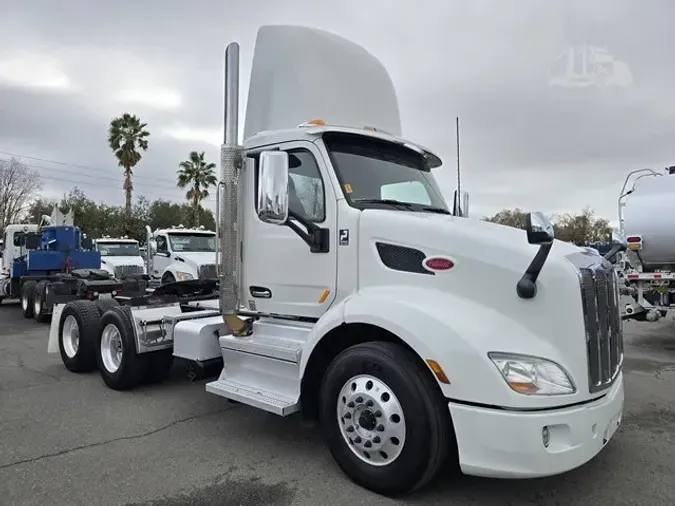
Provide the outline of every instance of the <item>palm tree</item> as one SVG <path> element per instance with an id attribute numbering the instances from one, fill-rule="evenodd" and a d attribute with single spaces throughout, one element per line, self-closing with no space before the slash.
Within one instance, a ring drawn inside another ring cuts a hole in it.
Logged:
<path id="1" fill-rule="evenodd" d="M 131 231 L 132 211 L 133 169 L 143 157 L 139 150 L 147 151 L 148 145 L 147 137 L 151 134 L 146 130 L 147 124 L 142 122 L 137 116 L 124 113 L 123 115 L 111 120 L 108 133 L 108 143 L 118 161 L 118 165 L 124 169 L 124 179 L 123 188 L 126 192 L 124 232 L 129 235 Z"/>
<path id="2" fill-rule="evenodd" d="M 193 220 L 194 226 L 199 226 L 199 214 L 201 201 L 205 198 L 209 196 L 208 188 L 217 184 L 217 180 L 214 170 L 217 164 L 205 162 L 205 152 L 192 151 L 189 156 L 189 159 L 184 161 L 179 164 L 178 177 L 178 187 L 183 188 L 190 187 L 186 194 L 186 198 L 192 203 L 193 209 Z"/>

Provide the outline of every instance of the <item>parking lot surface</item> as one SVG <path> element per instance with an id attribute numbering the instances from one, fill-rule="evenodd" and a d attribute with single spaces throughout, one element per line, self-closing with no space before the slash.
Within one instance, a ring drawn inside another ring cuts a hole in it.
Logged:
<path id="1" fill-rule="evenodd" d="M 35 505 L 220 505 L 365 505 L 398 504 L 487 505 L 673 505 L 675 493 L 675 323 L 669 320 L 653 324 L 628 322 L 625 326 L 626 352 L 625 372 L 626 400 L 624 422 L 606 448 L 591 463 L 565 475 L 538 480 L 508 481 L 442 476 L 431 487 L 397 502 L 363 490 L 346 479 L 331 459 L 317 428 L 305 428 L 296 416 L 284 419 L 205 393 L 204 381 L 188 382 L 179 366 L 167 382 L 127 392 L 116 392 L 105 387 L 98 374 L 75 375 L 65 370 L 58 355 L 47 355 L 48 326 L 23 319 L 16 304 L 5 303 L 0 306 L 0 505 Z"/>

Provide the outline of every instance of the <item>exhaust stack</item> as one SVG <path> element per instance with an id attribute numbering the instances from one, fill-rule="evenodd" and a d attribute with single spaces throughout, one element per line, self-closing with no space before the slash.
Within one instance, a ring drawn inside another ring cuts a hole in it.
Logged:
<path id="1" fill-rule="evenodd" d="M 153 257 L 151 252 L 150 243 L 152 235 L 152 230 L 150 226 L 146 224 L 146 263 L 147 275 L 152 276 L 154 266 L 153 265 Z"/>
<path id="2" fill-rule="evenodd" d="M 240 238 L 238 227 L 239 179 L 243 166 L 243 149 L 238 142 L 239 65 L 239 44 L 234 42 L 228 45 L 225 52 L 224 97 L 224 139 L 221 149 L 221 162 L 218 201 L 219 217 L 218 235 L 220 259 L 218 257 L 220 289 L 219 297 L 220 309 L 224 322 L 235 335 L 250 335 L 250 326 L 236 314 L 239 308 L 239 292 Z"/>

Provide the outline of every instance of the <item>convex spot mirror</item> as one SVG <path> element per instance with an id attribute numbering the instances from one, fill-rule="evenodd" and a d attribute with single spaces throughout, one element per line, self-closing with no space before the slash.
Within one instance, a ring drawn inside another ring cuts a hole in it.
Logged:
<path id="1" fill-rule="evenodd" d="M 288 188 L 289 178 L 289 154 L 283 151 L 265 151 L 260 154 L 257 200 L 258 216 L 261 221 L 272 224 L 281 225 L 287 222 L 289 210 L 289 192 Z"/>

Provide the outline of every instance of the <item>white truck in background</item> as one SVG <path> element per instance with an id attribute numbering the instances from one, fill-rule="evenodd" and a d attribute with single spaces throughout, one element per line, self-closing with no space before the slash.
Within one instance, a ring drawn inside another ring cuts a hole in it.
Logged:
<path id="1" fill-rule="evenodd" d="M 170 356 L 197 362 L 218 359 L 225 363 L 219 377 L 205 385 L 208 392 L 283 416 L 297 413 L 321 423 L 334 460 L 353 481 L 378 493 L 392 495 L 410 492 L 429 482 L 450 458 L 468 475 L 526 479 L 563 473 L 590 461 L 615 434 L 623 413 L 623 344 L 616 274 L 611 264 L 598 255 L 554 239 L 552 225 L 540 212 L 528 215 L 527 232 L 460 216 L 449 209 L 433 176 L 442 160 L 427 148 L 401 137 L 398 103 L 392 81 L 382 64 L 364 49 L 336 35 L 301 26 L 264 26 L 257 32 L 242 147 L 238 142 L 239 46 L 233 42 L 226 50 L 224 139 L 218 188 L 219 300 L 196 307 L 179 304 L 113 306 L 83 323 L 88 301 L 61 306 L 50 331 L 49 350 L 59 352 L 72 371 L 90 370 L 95 362 L 106 385 L 118 391 L 135 387 L 165 367 Z"/>
<path id="2" fill-rule="evenodd" d="M 630 172 L 626 178 L 618 200 L 619 230 L 625 236 L 628 248 L 619 262 L 623 281 L 626 286 L 622 288 L 622 292 L 634 300 L 625 307 L 625 318 L 654 322 L 667 315 L 675 306 L 675 167 L 670 167 L 661 172 L 650 169 L 640 169 Z"/>
<path id="3" fill-rule="evenodd" d="M 186 228 L 182 225 L 170 228 L 153 231 L 146 225 L 147 238 L 146 245 L 146 253 L 147 271 L 152 281 L 157 282 L 163 285 L 180 281 L 199 279 L 217 279 L 216 259 L 217 245 L 215 232 L 207 230 L 202 226 L 198 228 Z"/>
<path id="4" fill-rule="evenodd" d="M 106 271 L 114 277 L 122 280 L 130 275 L 142 275 L 147 273 L 145 262 L 139 250 L 139 241 L 125 237 L 116 238 L 108 236 L 104 236 L 93 241 L 93 248 L 101 253 L 101 269 Z"/>

